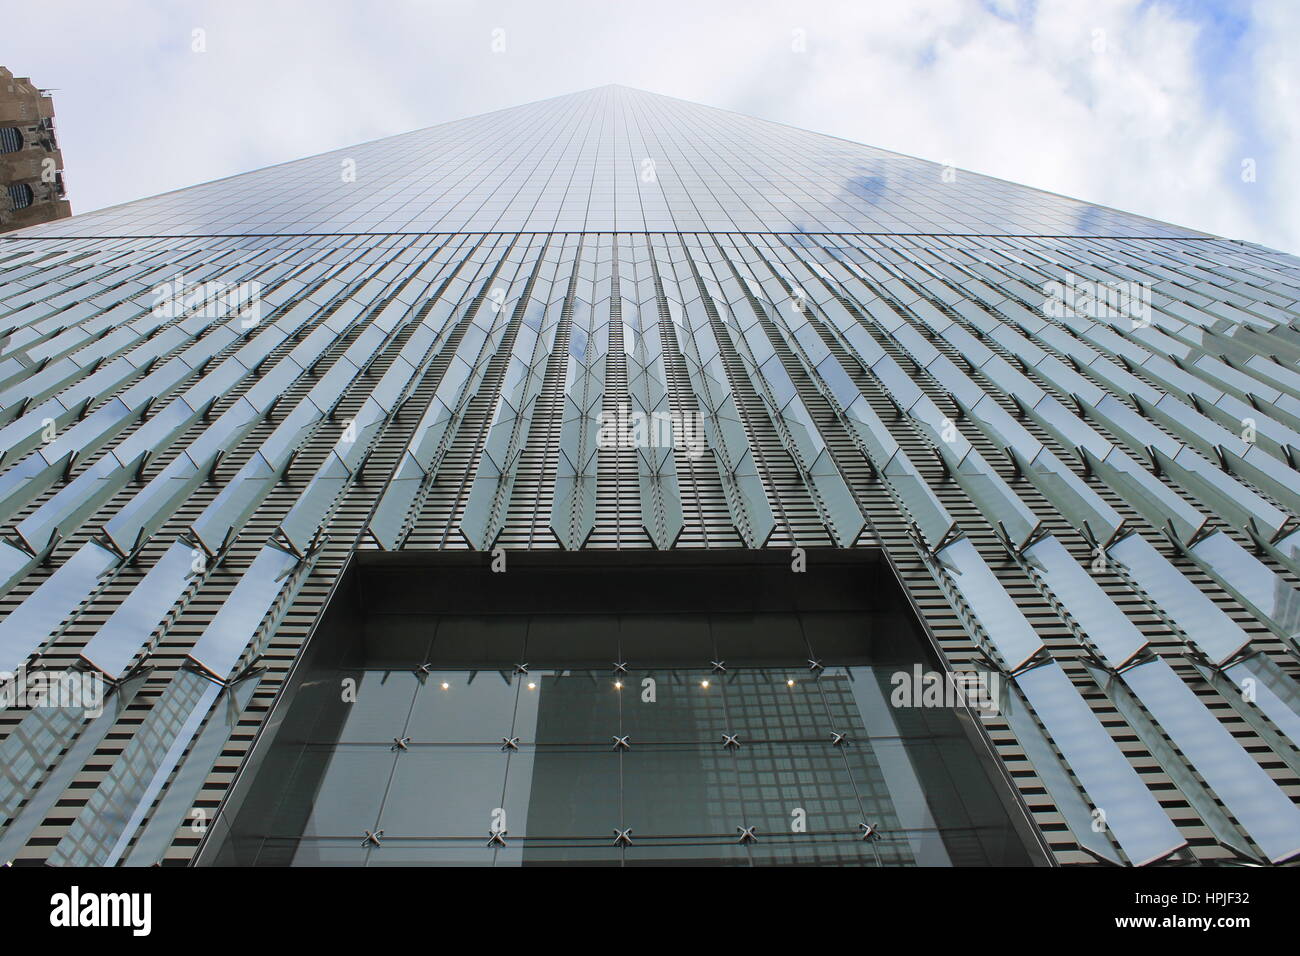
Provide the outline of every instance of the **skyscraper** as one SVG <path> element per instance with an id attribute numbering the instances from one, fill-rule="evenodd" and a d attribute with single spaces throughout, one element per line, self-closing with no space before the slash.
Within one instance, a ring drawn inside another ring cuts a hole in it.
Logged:
<path id="1" fill-rule="evenodd" d="M 0 241 L 1 669 L 14 674 L 0 718 L 0 859 L 57 864 L 1050 864 L 1291 861 L 1300 851 L 1300 695 L 1296 688 L 1300 415 L 1300 265 L 1294 257 L 885 151 L 626 88 L 606 87 L 429 128 L 29 229 Z"/>

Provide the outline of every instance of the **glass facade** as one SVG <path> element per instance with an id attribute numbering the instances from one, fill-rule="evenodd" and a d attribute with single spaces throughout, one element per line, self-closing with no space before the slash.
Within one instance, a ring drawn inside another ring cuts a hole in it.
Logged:
<path id="1" fill-rule="evenodd" d="M 674 576 L 655 564 L 576 564 L 559 556 L 544 565 L 518 570 L 510 594 L 498 594 L 489 568 L 439 562 L 405 565 L 396 573 L 363 562 L 336 600 L 358 604 L 358 617 L 328 607 L 307 668 L 282 700 L 272 724 L 286 728 L 267 744 L 267 756 L 232 799 L 242 807 L 213 862 L 252 865 L 865 865 L 878 866 L 1029 865 L 1038 853 L 1013 826 L 1014 797 L 972 735 L 963 706 L 903 701 L 899 688 L 938 666 L 895 580 L 863 551 L 863 561 L 822 572 L 796 587 L 750 557 L 735 567 L 693 569 L 693 590 L 678 596 L 676 613 L 580 613 L 591 587 L 603 588 L 608 607 L 635 607 L 632 591 L 670 592 Z M 455 597 L 393 601 L 405 581 L 437 576 Z M 532 609 L 528 596 L 544 590 L 547 610 Z"/>
<path id="2" fill-rule="evenodd" d="M 431 670 L 416 688 L 407 687 L 410 672 L 364 672 L 360 696 L 382 698 L 383 719 L 355 708 L 337 746 L 311 742 L 304 770 L 329 754 L 302 835 L 270 833 L 256 861 L 313 865 L 342 861 L 387 864 L 537 865 L 566 863 L 645 864 L 1025 865 L 1031 859 L 1016 842 L 989 788 L 967 787 L 980 773 L 955 725 L 916 728 L 908 738 L 888 723 L 871 731 L 862 713 L 889 695 L 888 675 L 867 667 L 846 669 L 789 686 L 803 670 L 787 668 L 747 670 L 719 678 L 708 670 L 630 671 L 619 680 L 604 671 L 533 671 L 529 675 Z M 969 800 L 991 803 L 993 815 L 970 823 Z M 733 727 L 742 742 L 735 750 L 721 746 L 719 727 Z M 379 845 L 357 846 L 358 827 L 381 833 Z M 943 782 L 919 779 L 917 764 L 944 772 Z M 841 728 L 853 742 L 839 749 L 830 743 L 832 728 Z M 497 739 L 521 737 L 518 752 L 486 739 L 493 730 Z M 861 822 L 878 825 L 881 836 L 863 841 Z M 486 846 L 493 827 L 500 825 L 504 846 Z M 740 844 L 737 833 L 753 826 L 756 840 Z M 937 822 L 928 800 L 953 815 Z M 624 737 L 637 743 L 625 752 L 610 743 Z M 415 738 L 400 749 L 393 740 Z"/>
<path id="3" fill-rule="evenodd" d="M 624 88 L 608 87 L 446 124 L 0 237 L 0 626 L 0 723 L 0 860 L 21 864 L 364 863 L 1052 863 L 1137 865 L 1294 862 L 1299 851 L 1300 487 L 1300 262 L 1294 257 L 804 131 Z M 998 691 L 988 709 L 898 705 L 884 691 L 914 664 L 977 676 Z M 775 599 L 826 579 L 844 556 L 884 562 L 858 582 L 859 603 Z M 591 583 L 572 597 L 579 557 L 615 576 L 619 560 L 656 560 L 653 589 Z M 347 575 L 374 566 L 366 609 L 346 610 Z M 460 556 L 490 577 L 477 593 L 435 559 Z M 889 627 L 860 629 L 879 599 L 894 608 Z M 92 707 L 53 690 L 91 688 Z"/>
<path id="4" fill-rule="evenodd" d="M 835 138 L 622 87 L 604 87 L 395 136 L 85 215 L 24 232 L 24 236 L 137 236 L 474 232 L 594 232 L 633 231 L 1135 236 L 1188 237 L 1198 233 L 964 171 L 945 174 L 943 166 Z"/>

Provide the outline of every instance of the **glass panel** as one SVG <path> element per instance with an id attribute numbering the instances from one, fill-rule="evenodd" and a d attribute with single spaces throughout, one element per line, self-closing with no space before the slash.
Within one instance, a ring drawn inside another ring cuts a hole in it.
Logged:
<path id="1" fill-rule="evenodd" d="M 1281 669 L 1276 663 L 1261 655 L 1255 655 L 1225 670 L 1240 687 L 1247 676 L 1254 679 L 1251 689 L 1255 696 L 1255 703 L 1290 741 L 1300 740 L 1300 686 Z"/>
<path id="2" fill-rule="evenodd" d="M 191 576 L 193 560 L 192 550 L 186 543 L 174 542 L 82 649 L 81 656 L 113 678 L 118 678 L 158 626 L 166 613 L 181 596 Z"/>
<path id="3" fill-rule="evenodd" d="M 1188 802 L 1212 832 L 1217 841 L 1245 857 L 1253 857 L 1248 840 L 1218 805 L 1212 793 L 1196 776 L 1185 758 L 1171 746 L 1162 730 L 1146 713 L 1121 679 L 1089 667 L 1090 672 L 1123 717 L 1137 733 L 1143 744 L 1174 783 Z"/>
<path id="4" fill-rule="evenodd" d="M 91 595 L 105 573 L 116 564 L 115 555 L 91 541 L 85 544 L 0 623 L 0 672 L 16 672 L 29 656 L 43 645 L 57 626 Z"/>
<path id="5" fill-rule="evenodd" d="M 1112 668 L 1121 668 L 1148 644 L 1146 639 L 1089 574 L 1085 572 L 1055 536 L 1045 538 L 1024 551 L 1024 557 L 1100 652 Z"/>
<path id="6" fill-rule="evenodd" d="M 1261 618 L 1276 632 L 1290 640 L 1296 636 L 1296 616 L 1300 606 L 1300 593 L 1261 561 L 1222 532 L 1216 532 L 1201 540 L 1188 551 L 1191 557 Z"/>
<path id="7" fill-rule="evenodd" d="M 390 785 L 384 791 L 378 783 L 372 785 L 384 802 L 379 824 L 387 836 L 477 837 L 485 843 L 504 809 L 505 830 L 512 835 L 526 818 L 526 805 L 503 803 L 507 766 L 515 755 L 501 752 L 499 748 L 480 748 L 422 747 L 398 754 Z"/>
<path id="8" fill-rule="evenodd" d="M 1107 553 L 1125 567 L 1130 575 L 1164 614 L 1168 615 L 1213 662 L 1221 664 L 1231 659 L 1249 643 L 1249 636 L 1146 541 L 1133 533 L 1109 548 Z"/>
<path id="9" fill-rule="evenodd" d="M 620 828 L 621 756 L 608 747 L 571 749 L 551 745 L 511 755 L 510 775 L 505 808 L 512 817 L 510 824 L 512 834 L 529 838 L 523 853 L 524 864 L 540 858 L 555 861 L 566 856 L 554 848 L 540 853 L 533 848 L 536 842 L 551 841 L 569 845 L 584 839 L 610 845 L 616 830 Z M 582 860 L 587 854 L 579 849 L 573 856 Z"/>
<path id="10" fill-rule="evenodd" d="M 304 837 L 351 838 L 359 844 L 366 829 L 374 829 L 385 789 L 392 775 L 397 757 L 386 749 L 342 750 L 332 753 L 323 749 L 309 748 L 304 755 L 305 766 L 323 765 L 325 769 L 317 791 L 303 792 L 291 781 L 285 792 L 279 813 L 287 821 L 293 811 L 302 807 L 311 809 L 301 833 Z M 271 835 L 292 834 L 295 828 L 281 829 L 273 823 Z M 298 780 L 309 779 L 305 772 Z"/>
<path id="11" fill-rule="evenodd" d="M 1128 669 L 1123 676 L 1126 682 L 1272 862 L 1280 862 L 1300 853 L 1300 810 L 1162 659 Z"/>
<path id="12" fill-rule="evenodd" d="M 685 745 L 670 749 L 663 746 L 637 747 L 623 754 L 624 824 L 643 836 L 673 837 L 684 843 L 703 837 L 736 839 L 737 826 L 747 825 L 738 782 L 735 756 L 719 744 Z M 683 847 L 686 856 L 712 857 L 713 847 Z"/>
<path id="13" fill-rule="evenodd" d="M 968 539 L 962 538 L 942 550 L 937 557 L 939 565 L 969 608 L 985 637 L 996 649 L 1008 669 L 1017 670 L 1043 649 L 1042 641 Z"/>
<path id="14" fill-rule="evenodd" d="M 1016 677 L 1016 682 L 1043 723 L 1053 741 L 1087 791 L 1094 807 L 1104 812 L 1106 823 L 1133 865 L 1142 865 L 1164 858 L 1187 843 L 1057 663 L 1051 662 L 1024 672 Z"/>
<path id="15" fill-rule="evenodd" d="M 420 682 L 414 673 L 403 671 L 366 671 L 349 678 L 355 682 L 355 688 L 347 699 L 346 715 L 341 729 L 336 732 L 338 740 L 345 743 L 367 743 L 388 746 L 396 739 L 407 735 L 407 723 Z"/>
<path id="16" fill-rule="evenodd" d="M 218 610 L 190 652 L 189 657 L 203 666 L 212 674 L 222 678 L 226 677 L 239 660 L 284 584 L 286 576 L 298 562 L 296 556 L 267 545 L 259 553 L 225 602 Z"/>
<path id="17" fill-rule="evenodd" d="M 417 742 L 499 744 L 502 738 L 518 735 L 526 742 L 535 744 L 536 738 L 527 719 L 516 720 L 516 706 L 523 710 L 531 699 L 534 710 L 536 699 L 545 683 L 539 675 L 515 676 L 495 671 L 436 671 L 422 672 L 410 706 L 409 721 L 403 713 L 404 733 Z"/>

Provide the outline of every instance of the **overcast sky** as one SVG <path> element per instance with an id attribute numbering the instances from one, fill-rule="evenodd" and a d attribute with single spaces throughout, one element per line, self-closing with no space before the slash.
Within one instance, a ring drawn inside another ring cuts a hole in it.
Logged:
<path id="1" fill-rule="evenodd" d="M 930 0 L 924 2 L 725 0 L 525 0 L 521 2 L 253 0 L 139 2 L 46 0 L 7 8 L 2 64 L 55 92 L 56 120 L 73 212 L 83 212 L 375 138 L 607 83 L 618 83 L 746 113 L 945 163 L 1211 232 L 1300 254 L 1300 4 L 1295 0 Z"/>

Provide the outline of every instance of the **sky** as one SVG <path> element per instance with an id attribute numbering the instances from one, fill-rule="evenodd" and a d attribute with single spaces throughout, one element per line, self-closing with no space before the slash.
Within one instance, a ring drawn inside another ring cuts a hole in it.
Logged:
<path id="1" fill-rule="evenodd" d="M 1293 0 L 912 0 L 906 3 L 733 0 L 459 2 L 455 0 L 216 0 L 47 0 L 6 10 L 6 39 L 21 41 L 0 52 L 0 64 L 54 92 L 58 135 L 73 212 L 84 212 L 360 142 L 612 82 L 733 110 L 994 176 L 1204 231 L 1300 254 L 1300 69 L 1300 2 Z"/>

